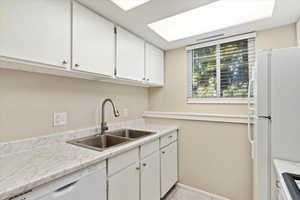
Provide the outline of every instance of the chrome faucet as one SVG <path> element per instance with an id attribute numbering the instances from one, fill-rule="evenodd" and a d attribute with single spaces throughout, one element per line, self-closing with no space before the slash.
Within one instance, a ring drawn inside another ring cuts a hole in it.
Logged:
<path id="1" fill-rule="evenodd" d="M 103 135 L 103 134 L 107 129 L 108 131 L 108 129 L 107 122 L 106 124 L 104 117 L 105 119 L 105 106 L 107 102 L 110 102 L 113 108 L 114 115 L 115 117 L 119 117 L 120 116 L 119 112 L 116 108 L 115 104 L 113 102 L 110 98 L 108 98 L 104 100 L 102 104 L 102 117 L 101 121 L 102 119 L 101 124 L 101 135 Z"/>

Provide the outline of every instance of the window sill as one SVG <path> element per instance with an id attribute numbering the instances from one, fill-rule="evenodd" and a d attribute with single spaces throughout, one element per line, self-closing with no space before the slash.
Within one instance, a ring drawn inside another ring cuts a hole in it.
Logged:
<path id="1" fill-rule="evenodd" d="M 187 104 L 248 104 L 248 98 L 188 98 L 187 100 Z M 251 97 L 250 102 L 253 103 L 253 98 L 252 99 Z"/>

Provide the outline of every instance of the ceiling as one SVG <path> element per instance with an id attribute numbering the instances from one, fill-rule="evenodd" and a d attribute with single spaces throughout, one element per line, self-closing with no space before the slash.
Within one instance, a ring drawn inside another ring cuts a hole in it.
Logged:
<path id="1" fill-rule="evenodd" d="M 166 50 L 186 46 L 191 44 L 198 43 L 201 39 L 221 34 L 230 35 L 244 33 L 266 29 L 296 22 L 300 17 L 300 5 L 299 0 L 276 0 L 276 3 L 273 16 L 274 17 L 266 19 L 216 31 L 191 37 L 184 39 L 171 42 L 167 42 L 154 32 L 147 26 L 148 24 L 189 10 L 201 6 L 217 1 L 218 0 L 154 0 L 128 11 L 124 11 L 109 0 L 78 0 L 83 4 L 119 25 L 134 33 L 161 48 Z M 240 2 L 244 0 L 236 0 Z"/>

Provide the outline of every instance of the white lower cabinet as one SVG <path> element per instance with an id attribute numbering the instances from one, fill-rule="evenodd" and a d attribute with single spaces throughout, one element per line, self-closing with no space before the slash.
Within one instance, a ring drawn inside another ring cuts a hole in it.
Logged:
<path id="1" fill-rule="evenodd" d="M 159 200 L 160 198 L 160 162 L 159 151 L 156 151 L 156 152 L 152 154 L 148 157 L 141 161 L 141 200 Z"/>
<path id="2" fill-rule="evenodd" d="M 109 177 L 108 190 L 108 200 L 139 200 L 139 192 L 140 178 L 139 180 L 140 174 L 140 168 L 139 163 L 136 163 L 121 171 L 116 174 L 112 175 L 114 176 Z"/>
<path id="3" fill-rule="evenodd" d="M 178 179 L 178 169 L 177 164 L 178 166 L 177 151 L 177 141 L 176 141 L 165 147 L 160 150 L 161 166 L 161 197 L 165 196 L 165 195 L 173 186 L 177 181 Z"/>
<path id="4" fill-rule="evenodd" d="M 108 183 L 109 181 L 108 190 L 108 200 L 160 200 L 160 172 L 159 151 L 155 152 L 143 160 L 139 163 L 134 164 L 120 171 L 109 178 Z"/>

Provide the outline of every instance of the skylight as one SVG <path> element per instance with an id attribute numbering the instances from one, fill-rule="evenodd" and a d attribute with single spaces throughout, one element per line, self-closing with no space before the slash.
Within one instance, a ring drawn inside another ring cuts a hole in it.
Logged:
<path id="1" fill-rule="evenodd" d="M 121 8 L 126 11 L 130 10 L 131 9 L 141 5 L 151 0 L 110 0 L 113 2 Z"/>
<path id="2" fill-rule="evenodd" d="M 188 11 L 147 25 L 159 35 L 168 41 L 173 41 L 193 36 L 200 34 L 207 33 L 218 30 L 254 21 L 271 17 L 273 13 L 275 2 L 275 0 L 220 0 L 213 3 L 197 8 Z"/>

